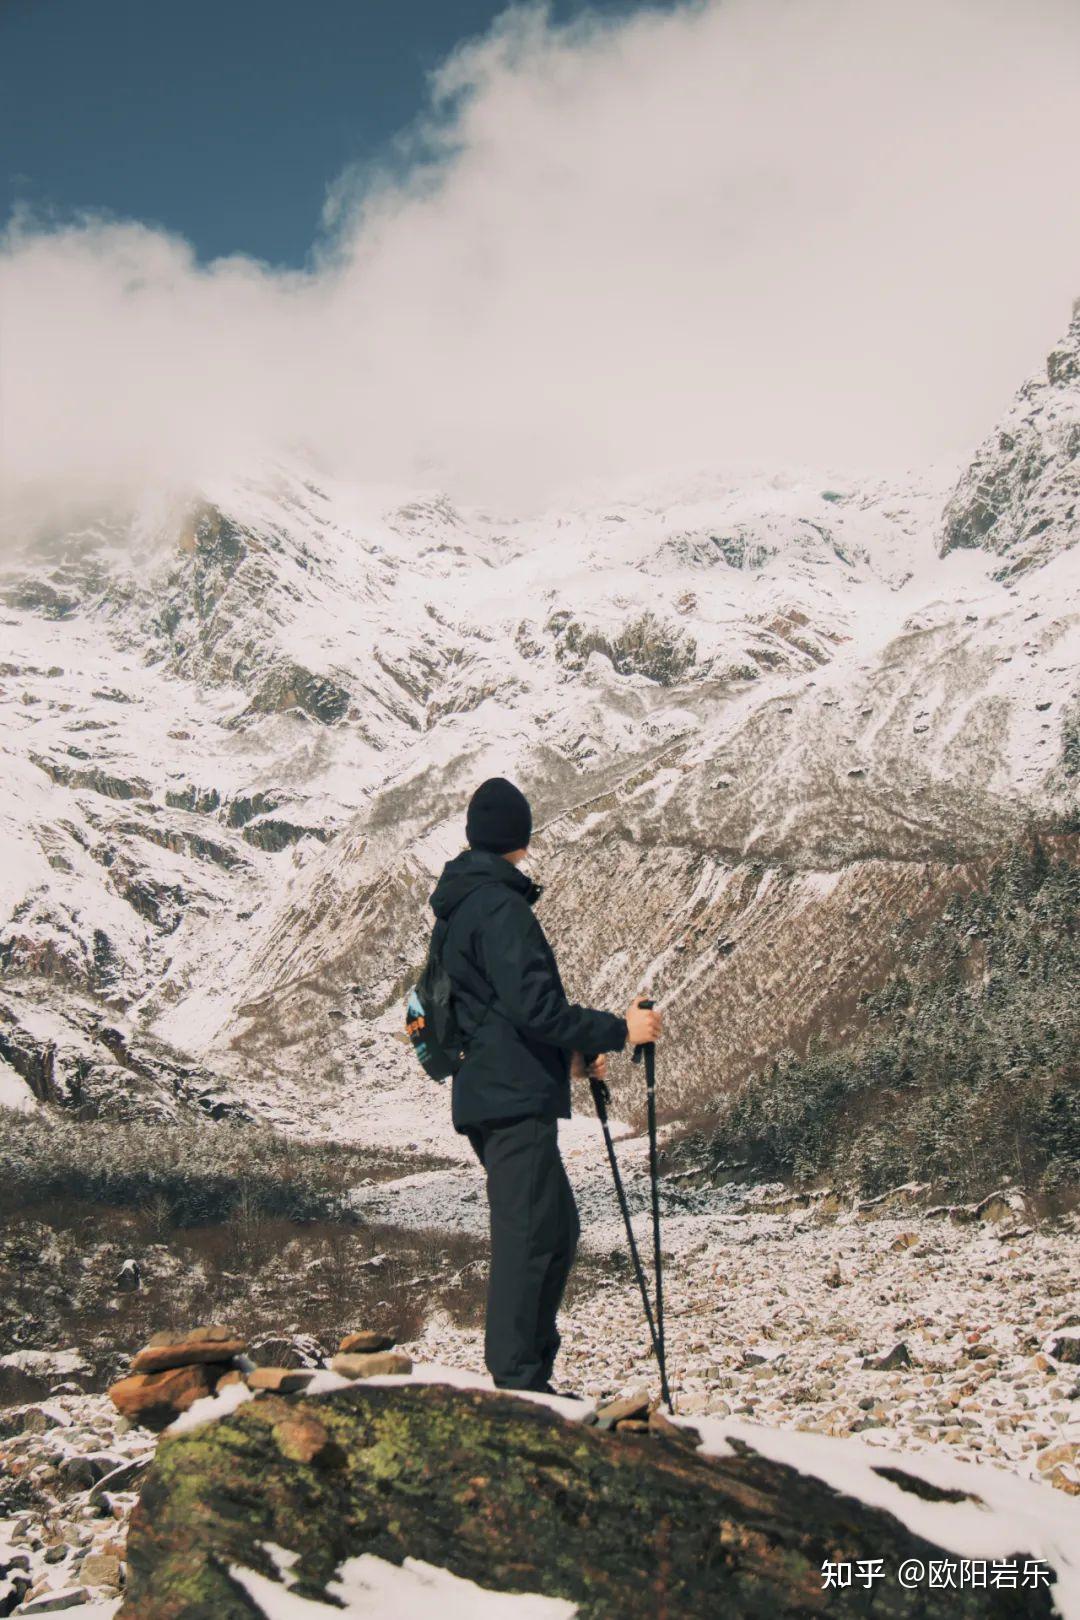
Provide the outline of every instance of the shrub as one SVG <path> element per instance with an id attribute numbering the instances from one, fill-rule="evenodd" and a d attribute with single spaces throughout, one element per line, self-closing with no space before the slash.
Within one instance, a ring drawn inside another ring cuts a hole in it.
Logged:
<path id="1" fill-rule="evenodd" d="M 907 941 L 901 965 L 881 990 L 865 999 L 869 1027 L 855 1042 L 832 1052 L 813 1051 L 802 1061 L 787 1053 L 748 1081 L 724 1107 L 714 1136 L 725 1157 L 746 1158 L 764 1172 L 806 1183 L 826 1177 L 853 1183 L 868 1195 L 908 1179 L 930 1180 L 946 1195 L 969 1195 L 1006 1178 L 1055 1195 L 1080 1182 L 1080 936 L 1080 871 L 1066 853 L 1051 854 L 1038 837 L 1030 836 L 1010 849 L 983 890 L 957 902 L 921 940 Z"/>
<path id="2" fill-rule="evenodd" d="M 238 1218 L 282 1218 L 295 1221 L 348 1218 L 347 1194 L 362 1176 L 395 1173 L 399 1164 L 343 1144 L 302 1142 L 248 1125 L 230 1123 L 178 1125 L 137 1122 L 75 1122 L 58 1115 L 4 1113 L 0 1145 L 0 1216 L 59 1199 L 156 1213 L 165 1226 L 182 1227 L 223 1222 Z"/>

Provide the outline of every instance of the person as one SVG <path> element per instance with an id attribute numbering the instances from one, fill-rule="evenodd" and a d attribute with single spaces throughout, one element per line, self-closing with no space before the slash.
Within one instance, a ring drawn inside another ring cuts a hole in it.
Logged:
<path id="1" fill-rule="evenodd" d="M 566 996 L 553 951 L 532 909 L 542 890 L 522 869 L 532 834 L 532 814 L 524 793 L 503 777 L 483 781 L 470 799 L 466 819 L 467 849 L 447 862 L 429 900 L 437 920 L 443 922 L 442 963 L 451 981 L 464 1057 L 452 1080 L 452 1118 L 457 1131 L 467 1136 L 485 1172 L 490 1218 L 490 1255 L 485 1332 L 485 1362 L 498 1388 L 551 1391 L 552 1371 L 561 1342 L 556 1319 L 581 1232 L 577 1208 L 559 1151 L 557 1121 L 571 1116 L 571 1074 L 604 1079 L 607 1053 L 660 1038 L 661 1013 L 632 1002 L 624 1016 L 574 1004 Z"/>

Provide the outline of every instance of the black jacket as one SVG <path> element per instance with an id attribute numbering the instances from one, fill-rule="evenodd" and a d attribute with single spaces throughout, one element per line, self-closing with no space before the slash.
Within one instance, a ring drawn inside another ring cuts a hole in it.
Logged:
<path id="1" fill-rule="evenodd" d="M 592 1054 L 623 1049 L 628 1032 L 623 1017 L 568 1003 L 551 947 L 531 909 L 541 890 L 511 862 L 496 854 L 468 849 L 447 863 L 429 902 L 444 927 L 441 958 L 454 986 L 455 1011 L 466 1041 L 464 1062 L 452 1080 L 453 1123 L 458 1130 L 485 1120 L 529 1116 L 570 1117 L 570 1052 L 575 1049 Z"/>

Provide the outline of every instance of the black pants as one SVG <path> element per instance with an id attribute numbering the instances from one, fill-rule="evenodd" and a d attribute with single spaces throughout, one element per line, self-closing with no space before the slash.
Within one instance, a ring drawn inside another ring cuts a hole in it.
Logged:
<path id="1" fill-rule="evenodd" d="M 498 1388 L 537 1389 L 549 1382 L 560 1342 L 556 1319 L 581 1232 L 577 1209 L 559 1152 L 556 1120 L 531 1117 L 481 1123 L 466 1132 L 486 1172 L 490 1218 L 491 1252 L 486 1315 L 485 1362 Z"/>

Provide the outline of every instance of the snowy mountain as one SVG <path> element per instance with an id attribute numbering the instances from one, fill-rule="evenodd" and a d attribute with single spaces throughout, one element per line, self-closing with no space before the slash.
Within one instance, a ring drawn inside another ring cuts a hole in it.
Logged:
<path id="1" fill-rule="evenodd" d="M 1080 767 L 1077 469 L 1080 464 L 1080 317 L 959 481 L 947 471 L 894 483 L 811 478 L 689 476 L 526 520 L 457 509 L 441 497 L 345 488 L 297 464 L 33 540 L 4 561 L 0 592 L 3 777 L 0 792 L 0 1101 L 38 1096 L 110 1112 L 253 1111 L 299 1128 L 379 1131 L 378 1093 L 387 1131 L 405 1131 L 430 1102 L 396 1041 L 402 993 L 422 956 L 432 875 L 460 845 L 464 805 L 474 783 L 495 771 L 518 778 L 534 802 L 542 911 L 577 997 L 620 1007 L 645 982 L 664 997 L 681 1072 L 669 1082 L 668 1106 L 690 1112 L 771 1052 L 842 1032 L 858 994 L 888 971 L 898 922 L 931 918 L 1020 824 L 1069 813 Z"/>
<path id="2" fill-rule="evenodd" d="M 1080 361 L 1077 339 L 1080 300 L 1076 302 L 1070 334 L 1050 353 L 1045 366 L 1022 387 L 1012 407 L 983 446 L 957 488 L 945 514 L 942 553 L 958 547 L 981 546 L 1005 559 L 994 577 L 1005 577 L 1040 565 L 1074 544 L 1080 486 Z"/>

